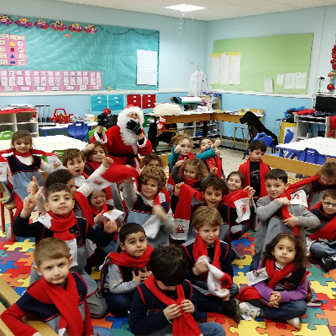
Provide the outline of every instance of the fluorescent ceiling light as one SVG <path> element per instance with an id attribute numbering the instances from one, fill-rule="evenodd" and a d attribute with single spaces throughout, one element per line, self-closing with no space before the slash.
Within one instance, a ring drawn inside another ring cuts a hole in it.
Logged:
<path id="1" fill-rule="evenodd" d="M 198 10 L 202 10 L 206 8 L 205 7 L 190 5 L 184 4 L 181 4 L 177 5 L 164 7 L 162 8 L 175 10 L 179 11 L 184 12 L 189 12 Z"/>

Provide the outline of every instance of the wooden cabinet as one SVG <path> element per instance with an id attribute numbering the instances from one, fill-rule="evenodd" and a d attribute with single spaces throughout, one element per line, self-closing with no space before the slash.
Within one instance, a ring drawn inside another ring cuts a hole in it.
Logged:
<path id="1" fill-rule="evenodd" d="M 36 112 L 26 112 L 10 113 L 6 113 L 6 110 L 0 112 L 0 132 L 9 130 L 10 131 L 15 132 L 19 130 L 28 130 L 34 138 L 38 136 L 38 126 L 37 119 L 33 117 Z"/>

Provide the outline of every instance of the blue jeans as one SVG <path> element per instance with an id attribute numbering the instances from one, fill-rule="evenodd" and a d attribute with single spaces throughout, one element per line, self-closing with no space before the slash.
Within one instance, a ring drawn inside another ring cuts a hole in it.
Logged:
<path id="1" fill-rule="evenodd" d="M 276 321 L 285 321 L 297 317 L 301 317 L 305 314 L 307 309 L 307 305 L 305 301 L 301 300 L 291 301 L 279 304 L 279 308 L 268 307 L 263 303 L 258 300 L 250 300 L 248 302 L 257 307 L 261 308 L 265 318 Z"/>
<path id="2" fill-rule="evenodd" d="M 199 324 L 199 327 L 201 331 L 203 336 L 225 336 L 225 331 L 221 324 L 214 322 L 210 322 L 206 323 L 203 323 Z"/>
<path id="3" fill-rule="evenodd" d="M 110 329 L 103 327 L 97 327 L 95 326 L 93 327 L 94 333 L 98 333 L 99 335 L 100 336 L 112 336 L 112 331 Z"/>
<path id="4" fill-rule="evenodd" d="M 323 242 L 315 242 L 311 245 L 310 249 L 310 253 L 315 257 L 319 258 L 331 256 L 335 256 L 336 254 L 336 244 L 330 244 Z"/>
<path id="5" fill-rule="evenodd" d="M 224 301 L 220 298 L 212 295 L 205 295 L 200 292 L 197 289 L 193 288 L 193 293 L 191 301 L 194 303 L 200 312 L 209 312 L 222 313 L 229 316 L 232 315 L 232 303 L 228 301 Z M 230 298 L 234 298 L 239 292 L 239 287 L 233 283 L 233 286 L 229 288 L 230 294 Z"/>
<path id="6" fill-rule="evenodd" d="M 125 317 L 128 315 L 128 311 L 130 311 L 132 302 L 133 300 L 134 291 L 126 293 L 114 294 L 109 292 L 105 292 L 104 294 L 108 307 L 109 310 L 114 316 L 119 317 Z"/>
<path id="7" fill-rule="evenodd" d="M 258 267 L 260 263 L 261 257 L 261 253 L 257 253 L 253 256 L 252 261 L 250 267 L 250 271 L 254 271 L 254 270 L 258 269 Z"/>

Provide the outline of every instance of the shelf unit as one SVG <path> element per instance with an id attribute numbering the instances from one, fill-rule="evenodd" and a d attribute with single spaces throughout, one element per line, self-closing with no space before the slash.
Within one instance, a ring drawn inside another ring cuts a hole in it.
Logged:
<path id="1" fill-rule="evenodd" d="M 318 117 L 303 115 L 294 115 L 294 120 L 297 124 L 296 133 L 293 141 L 297 141 L 302 140 L 307 138 L 311 132 L 311 126 L 314 125 L 323 125 L 325 128 L 325 136 L 326 138 L 328 134 L 330 129 L 330 125 L 329 118 L 327 117 Z"/>
<path id="2" fill-rule="evenodd" d="M 177 125 L 177 132 L 180 134 L 187 133 L 190 137 L 194 139 L 198 139 L 202 138 L 203 127 L 204 123 L 202 120 L 201 122 L 179 123 Z M 216 110 L 221 110 L 221 98 L 207 95 L 205 96 L 199 96 L 206 101 L 206 105 L 210 113 Z M 219 125 L 219 121 L 207 121 L 208 132 L 207 136 L 212 137 L 218 137 L 220 129 Z M 197 107 L 197 104 L 185 104 L 185 106 L 190 106 L 195 111 Z"/>
<path id="3" fill-rule="evenodd" d="M 19 130 L 28 130 L 34 138 L 39 136 L 38 129 L 38 123 L 35 117 L 33 120 L 34 112 L 24 112 L 5 114 L 0 112 L 0 132 L 5 131 L 10 131 L 15 132 Z"/>

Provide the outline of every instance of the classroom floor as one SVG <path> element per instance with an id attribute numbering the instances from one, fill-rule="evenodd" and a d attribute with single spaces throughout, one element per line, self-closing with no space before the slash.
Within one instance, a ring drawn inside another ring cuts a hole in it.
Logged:
<path id="1" fill-rule="evenodd" d="M 200 313 L 200 321 L 215 321 L 220 323 L 224 326 L 227 336 L 255 336 L 259 335 L 280 336 L 299 335 L 308 336 L 312 335 L 321 336 L 327 336 L 336 335 L 336 269 L 327 274 L 323 273 L 320 267 L 312 264 L 309 268 L 310 273 L 308 277 L 317 296 L 317 298 L 323 301 L 323 306 L 316 308 L 308 308 L 307 313 L 302 320 L 302 324 L 300 332 L 290 325 L 283 323 L 277 323 L 259 318 L 255 321 L 241 321 L 239 325 L 222 315 L 211 313 Z M 22 294 L 29 284 L 29 275 L 33 257 L 34 242 L 29 239 L 21 239 L 17 242 L 13 243 L 5 240 L 4 234 L 0 234 L 0 249 L 1 253 L 0 266 L 0 276 L 16 290 L 18 294 Z M 234 241 L 235 248 L 239 254 L 245 255 L 244 259 L 234 261 L 234 282 L 242 288 L 246 285 L 246 277 L 245 275 L 249 268 L 254 250 L 254 233 L 248 231 L 241 240 Z M 92 320 L 94 325 L 110 328 L 113 336 L 128 336 L 132 335 L 128 329 L 127 318 L 116 318 L 109 314 L 104 319 L 98 320 Z M 97 279 L 99 275 L 96 273 L 92 275 Z"/>

